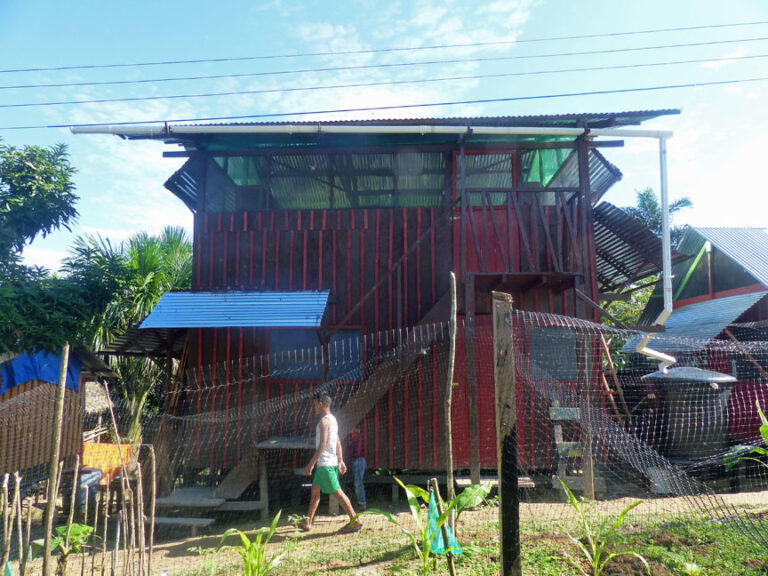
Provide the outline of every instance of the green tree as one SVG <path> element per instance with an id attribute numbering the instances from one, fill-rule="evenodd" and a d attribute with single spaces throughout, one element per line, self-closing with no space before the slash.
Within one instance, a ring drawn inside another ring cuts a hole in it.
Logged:
<path id="1" fill-rule="evenodd" d="M 65 146 L 59 145 L 48 148 L 33 146 L 18 148 L 0 144 L 0 352 L 20 352 L 26 350 L 58 350 L 65 342 L 77 340 L 81 332 L 83 316 L 89 313 L 89 292 L 81 287 L 52 276 L 40 268 L 24 266 L 20 261 L 22 250 L 39 235 L 44 236 L 61 227 L 69 228 L 78 215 L 75 206 L 77 198 L 72 180 L 75 170 L 70 164 Z"/>
<path id="2" fill-rule="evenodd" d="M 20 149 L 0 143 L 0 261 L 4 264 L 17 263 L 23 247 L 40 234 L 44 236 L 61 227 L 69 228 L 78 215 L 75 205 L 77 198 L 72 180 L 75 170 L 70 164 L 66 147 L 60 144 L 49 148 L 29 146 Z"/>
<path id="3" fill-rule="evenodd" d="M 92 279 L 100 279 L 101 291 L 113 294 L 100 313 L 92 318 L 89 326 L 92 346 L 98 350 L 111 343 L 128 329 L 142 321 L 152 310 L 162 295 L 166 291 L 190 289 L 192 273 L 192 245 L 184 229 L 177 227 L 166 227 L 160 235 L 137 234 L 117 247 L 100 238 L 91 236 L 80 237 L 75 243 L 72 255 L 65 262 L 65 268 L 71 276 L 84 283 Z M 164 371 L 150 358 L 112 357 L 109 362 L 119 378 L 112 391 L 114 396 L 119 396 L 122 402 L 122 434 L 134 443 L 141 439 L 141 419 L 153 390 L 163 387 Z"/>
<path id="4" fill-rule="evenodd" d="M 648 187 L 642 190 L 636 190 L 636 206 L 624 207 L 623 210 L 633 218 L 646 226 L 658 236 L 661 236 L 662 230 L 662 214 L 661 205 L 657 197 L 652 188 Z M 673 201 L 669 205 L 670 220 L 675 213 L 685 208 L 689 208 L 693 206 L 692 202 L 688 197 L 683 197 Z M 682 236 L 685 230 L 685 226 L 673 226 L 670 222 L 670 234 L 672 247 L 677 247 Z"/>

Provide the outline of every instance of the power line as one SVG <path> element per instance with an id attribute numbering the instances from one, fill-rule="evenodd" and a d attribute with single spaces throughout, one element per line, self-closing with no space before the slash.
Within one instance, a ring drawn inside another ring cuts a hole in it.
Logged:
<path id="1" fill-rule="evenodd" d="M 252 120 L 257 119 L 317 115 L 335 114 L 389 110 L 408 109 L 477 104 L 485 104 L 522 101 L 552 99 L 570 97 L 616 94 L 714 86 L 730 85 L 768 81 L 767 77 L 760 77 L 704 82 L 698 82 L 645 87 L 562 93 L 553 94 L 453 101 L 354 108 L 276 113 L 171 119 L 161 120 L 126 121 L 120 122 L 11 126 L 0 127 L 0 130 L 11 130 L 53 128 L 91 127 L 96 126 L 125 126 L 149 124 L 192 123 L 218 121 Z"/>
<path id="2" fill-rule="evenodd" d="M 59 83 L 49 84 L 35 84 L 4 86 L 0 86 L 0 90 L 34 88 L 51 88 L 93 86 L 138 84 L 215 79 L 275 76 L 310 73 L 413 67 L 427 65 L 491 62 L 579 56 L 588 55 L 598 55 L 681 48 L 708 46 L 765 41 L 768 37 L 747 38 L 713 41 L 635 47 L 526 55 L 462 58 L 382 64 L 373 64 L 340 66 L 245 73 L 158 78 L 154 79 Z"/>
<path id="3" fill-rule="evenodd" d="M 363 83 L 354 83 L 301 87 L 248 90 L 156 96 L 148 96 L 57 101 L 33 103 L 0 104 L 0 109 L 13 108 L 46 107 L 51 106 L 146 101 L 184 99 L 263 94 L 357 88 L 414 84 L 423 84 L 440 82 L 540 75 L 567 73 L 632 69 L 726 61 L 734 61 L 767 58 L 768 54 L 738 56 L 722 58 L 697 59 L 618 65 L 517 72 L 468 75 L 408 80 L 392 80 Z"/>
<path id="4" fill-rule="evenodd" d="M 235 57 L 181 60 L 174 60 L 128 63 L 97 64 L 9 69 L 0 70 L 0 73 L 11 73 L 118 68 L 209 63 L 234 62 L 328 56 L 338 56 L 434 50 L 454 48 L 469 48 L 554 41 L 630 36 L 646 34 L 754 26 L 768 24 L 768 21 L 756 21 L 725 24 L 718 24 L 641 30 L 637 31 L 617 32 L 525 39 L 517 39 L 472 43 L 464 43 L 433 45 L 418 47 L 401 47 L 377 49 L 341 51 L 311 52 L 306 53 Z"/>

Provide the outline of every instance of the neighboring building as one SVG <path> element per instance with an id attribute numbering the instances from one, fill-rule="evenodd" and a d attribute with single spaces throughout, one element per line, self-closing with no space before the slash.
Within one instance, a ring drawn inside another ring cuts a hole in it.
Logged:
<path id="1" fill-rule="evenodd" d="M 25 483 L 46 476 L 54 439 L 53 428 L 56 393 L 60 368 L 60 356 L 43 351 L 36 353 L 25 353 L 13 356 L 0 364 L 0 448 L 0 475 L 22 470 Z M 86 400 L 84 385 L 88 378 L 114 375 L 108 367 L 92 354 L 82 349 L 72 351 L 68 364 L 62 429 L 61 458 L 65 459 L 81 452 L 83 440 L 82 433 L 82 422 Z"/>
<path id="2" fill-rule="evenodd" d="M 492 349 L 490 339 L 491 290 L 510 292 L 521 309 L 596 320 L 601 296 L 660 270 L 660 241 L 613 206 L 597 203 L 622 174 L 600 152 L 622 143 L 615 139 L 605 142 L 589 135 L 589 129 L 632 126 L 677 110 L 652 111 L 548 116 L 204 125 L 110 128 L 102 131 L 133 139 L 155 139 L 184 147 L 167 155 L 189 159 L 165 184 L 194 213 L 194 267 L 192 292 L 165 297 L 140 328 L 117 344 L 116 353 L 177 352 L 186 338 L 185 367 L 202 374 L 211 365 L 318 345 L 325 334 L 349 342 L 359 342 L 363 334 L 380 334 L 448 318 L 449 272 L 457 275 L 460 319 L 467 328 L 457 354 L 454 449 L 456 467 L 494 467 L 496 462 Z M 376 393 L 356 400 L 354 415 L 340 407 L 346 428 L 361 423 L 369 467 L 435 469 L 443 462 L 442 409 L 432 398 L 442 398 L 444 384 L 429 351 L 408 363 L 418 365 L 418 378 L 403 377 L 402 365 Z M 236 439 L 215 448 L 204 440 L 215 436 L 206 430 L 189 439 L 189 466 L 229 469 L 238 462 L 251 442 L 275 436 L 305 436 L 312 425 L 280 414 L 267 414 L 257 430 L 238 430 Z M 183 409 L 202 415 L 219 409 L 235 414 L 237 406 L 306 393 L 324 377 L 320 370 L 291 373 L 289 369 L 235 394 L 182 403 Z M 534 468 L 550 466 L 549 438 L 544 442 L 532 434 L 534 414 L 549 414 L 539 398 L 519 402 L 521 460 Z M 584 130 L 581 136 L 556 134 L 562 128 Z M 205 385 L 219 385 L 215 371 Z"/>
<path id="3" fill-rule="evenodd" d="M 759 439 L 760 420 L 755 404 L 758 399 L 764 407 L 768 405 L 768 356 L 764 351 L 728 345 L 731 341 L 768 341 L 768 233 L 763 228 L 716 228 L 694 227 L 686 230 L 677 249 L 691 257 L 673 266 L 673 311 L 664 324 L 665 330 L 650 341 L 649 347 L 675 356 L 680 366 L 694 366 L 733 375 L 738 381 L 730 386 L 728 429 L 731 442 L 755 441 Z M 639 321 L 640 325 L 651 325 L 664 307 L 661 286 L 656 287 Z"/>

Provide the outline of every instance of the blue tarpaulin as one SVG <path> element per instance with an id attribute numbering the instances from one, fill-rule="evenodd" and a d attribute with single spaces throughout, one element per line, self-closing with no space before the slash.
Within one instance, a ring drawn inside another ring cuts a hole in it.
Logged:
<path id="1" fill-rule="evenodd" d="M 60 356 L 43 351 L 36 353 L 24 353 L 5 363 L 0 365 L 0 395 L 8 390 L 31 380 L 38 380 L 58 385 L 61 360 Z M 66 384 L 67 389 L 79 392 L 79 383 L 82 364 L 74 355 L 70 355 L 68 365 Z"/>

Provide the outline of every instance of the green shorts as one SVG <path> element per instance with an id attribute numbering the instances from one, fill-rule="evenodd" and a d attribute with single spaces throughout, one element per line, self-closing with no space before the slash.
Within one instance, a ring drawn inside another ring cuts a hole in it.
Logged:
<path id="1" fill-rule="evenodd" d="M 321 492 L 325 494 L 332 494 L 340 490 L 340 485 L 338 479 L 338 466 L 316 466 L 313 478 L 313 485 L 317 485 L 321 488 Z"/>

